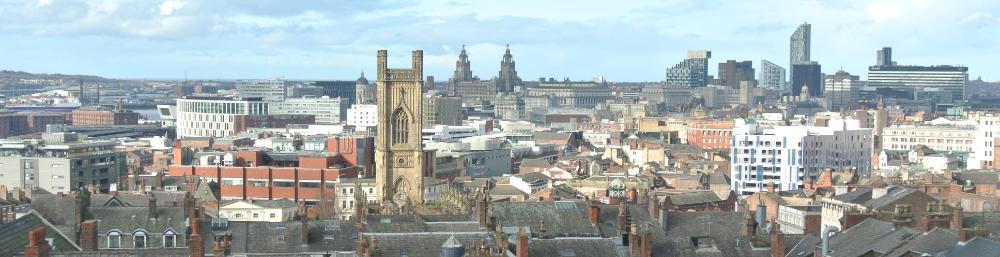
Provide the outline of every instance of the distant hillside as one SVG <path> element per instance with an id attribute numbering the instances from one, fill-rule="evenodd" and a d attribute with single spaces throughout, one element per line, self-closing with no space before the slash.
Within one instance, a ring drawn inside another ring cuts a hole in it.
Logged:
<path id="1" fill-rule="evenodd" d="M 71 81 L 98 82 L 104 82 L 113 81 L 113 80 L 97 76 L 89 75 L 77 75 L 53 74 L 38 74 L 19 71 L 0 70 L 0 82 L 11 83 L 16 83 L 22 79 L 29 80 L 58 80 Z"/>
<path id="2" fill-rule="evenodd" d="M 968 81 L 966 87 L 966 95 L 969 96 L 978 95 L 979 98 L 1000 98 L 1000 82 L 989 82 L 978 79 Z"/>

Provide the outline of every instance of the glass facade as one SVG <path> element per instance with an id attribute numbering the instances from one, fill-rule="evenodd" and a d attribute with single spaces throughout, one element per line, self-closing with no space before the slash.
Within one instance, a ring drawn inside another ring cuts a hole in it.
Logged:
<path id="1" fill-rule="evenodd" d="M 879 88 L 886 88 L 914 92 L 929 89 L 947 90 L 951 92 L 953 100 L 958 101 L 964 99 L 964 90 L 968 77 L 968 67 L 952 66 L 870 66 L 868 76 L 868 86 Z"/>

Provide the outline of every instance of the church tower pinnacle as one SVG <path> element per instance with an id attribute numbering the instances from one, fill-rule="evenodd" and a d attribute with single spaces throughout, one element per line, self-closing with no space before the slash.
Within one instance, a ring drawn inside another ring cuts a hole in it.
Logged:
<path id="1" fill-rule="evenodd" d="M 423 183 L 426 154 L 423 149 L 421 140 L 423 73 L 423 53 L 420 49 L 413 51 L 411 69 L 390 69 L 386 67 L 387 53 L 381 49 L 378 53 L 378 74 L 376 82 L 376 91 L 378 110 L 375 150 L 376 172 L 376 195 L 382 205 L 390 210 L 396 210 L 423 203 Z"/>

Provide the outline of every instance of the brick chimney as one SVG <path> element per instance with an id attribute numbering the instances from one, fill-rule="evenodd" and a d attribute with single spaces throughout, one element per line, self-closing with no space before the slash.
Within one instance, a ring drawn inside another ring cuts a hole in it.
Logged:
<path id="1" fill-rule="evenodd" d="M 649 208 L 650 218 L 654 220 L 658 220 L 659 219 L 660 211 L 660 204 L 657 197 L 654 195 L 650 196 L 649 201 Z"/>
<path id="2" fill-rule="evenodd" d="M 368 254 L 367 257 L 382 257 L 381 249 L 379 249 L 377 243 L 377 239 L 373 237 L 370 238 L 371 242 L 371 246 Z"/>
<path id="3" fill-rule="evenodd" d="M 151 196 L 148 200 L 148 219 L 153 220 L 157 219 L 157 201 L 155 197 L 151 195 Z"/>
<path id="4" fill-rule="evenodd" d="M 213 246 L 213 256 L 216 257 L 224 257 L 225 255 L 225 251 L 222 246 L 221 242 L 217 239 L 212 241 L 214 242 Z"/>
<path id="5" fill-rule="evenodd" d="M 517 241 L 516 250 L 516 257 L 528 257 L 528 245 L 529 243 L 528 238 L 523 227 L 522 226 L 519 230 Z"/>
<path id="6" fill-rule="evenodd" d="M 49 255 L 50 248 L 46 239 L 46 231 L 44 227 L 39 227 L 29 232 L 29 241 L 27 246 L 25 247 L 24 254 L 25 257 L 48 257 Z"/>
<path id="7" fill-rule="evenodd" d="M 589 203 L 589 207 L 588 216 L 592 225 L 598 225 L 600 221 L 600 207 L 593 203 Z"/>
<path id="8" fill-rule="evenodd" d="M 98 251 L 97 226 L 97 220 L 87 220 L 81 224 L 80 231 L 80 237 L 79 241 L 81 248 L 85 251 Z"/>
<path id="9" fill-rule="evenodd" d="M 204 257 L 204 241 L 202 240 L 200 228 L 201 226 L 200 220 L 197 216 L 190 219 L 191 235 L 189 235 L 188 247 L 189 251 L 189 257 Z"/>
<path id="10" fill-rule="evenodd" d="M 780 232 L 779 223 L 775 222 L 771 224 L 773 226 L 770 233 L 770 237 L 771 257 L 785 257 L 785 242 L 784 235 Z"/>
<path id="11" fill-rule="evenodd" d="M 949 224 L 950 229 L 955 230 L 957 231 L 962 229 L 964 224 L 963 223 L 963 209 L 960 205 L 952 208 L 952 211 Z"/>
<path id="12" fill-rule="evenodd" d="M 641 257 L 652 257 L 652 230 L 653 230 L 651 225 L 647 225 L 646 228 L 642 234 L 640 243 L 641 245 Z"/>
<path id="13" fill-rule="evenodd" d="M 301 223 L 300 236 L 301 243 L 304 245 L 309 245 L 309 228 L 308 219 L 309 221 L 308 212 L 308 207 L 305 203 L 305 201 L 302 201 L 302 210 L 303 212 L 300 219 Z"/>

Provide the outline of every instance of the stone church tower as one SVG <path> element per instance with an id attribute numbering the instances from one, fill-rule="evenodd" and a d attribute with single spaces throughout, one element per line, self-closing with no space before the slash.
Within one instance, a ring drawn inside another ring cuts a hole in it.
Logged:
<path id="1" fill-rule="evenodd" d="M 376 102 L 378 106 L 377 131 L 375 152 L 376 170 L 376 184 L 377 196 L 384 206 L 389 205 L 400 207 L 411 205 L 421 205 L 423 200 L 423 185 L 425 153 L 421 143 L 423 71 L 422 61 L 424 56 L 421 49 L 412 52 L 412 65 L 410 69 L 387 69 L 387 50 L 379 50 L 377 58 Z"/>

